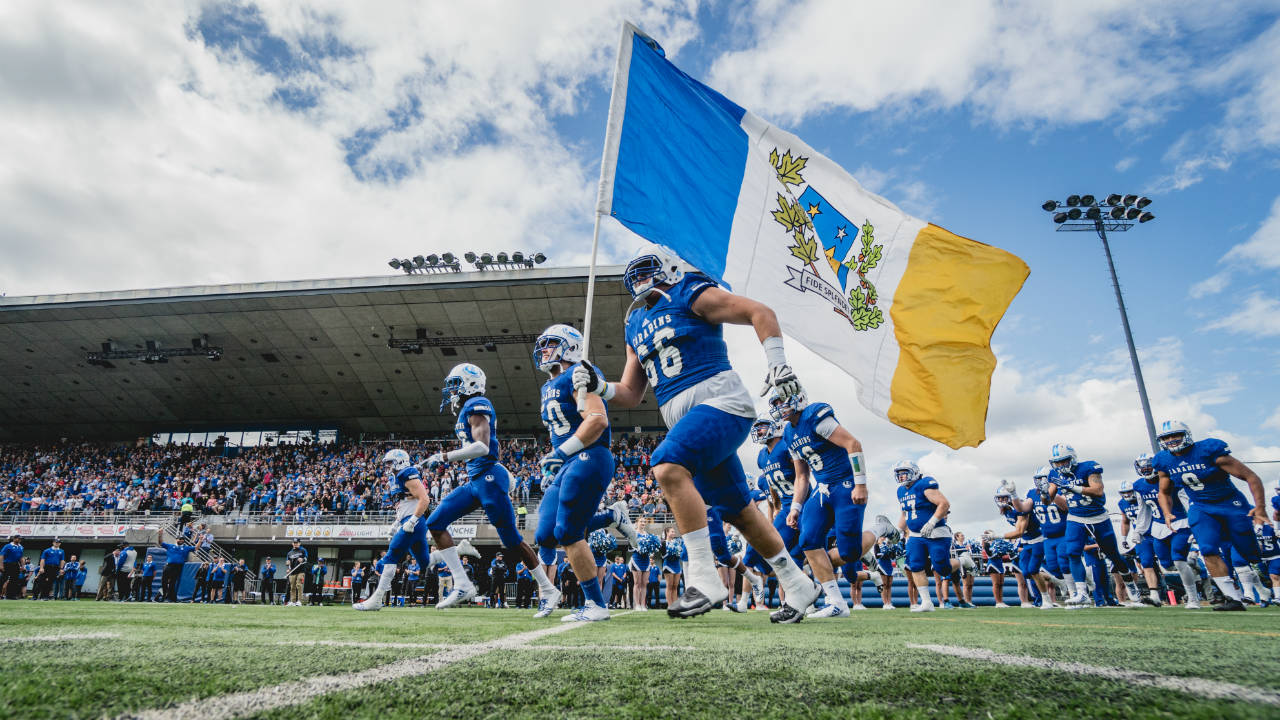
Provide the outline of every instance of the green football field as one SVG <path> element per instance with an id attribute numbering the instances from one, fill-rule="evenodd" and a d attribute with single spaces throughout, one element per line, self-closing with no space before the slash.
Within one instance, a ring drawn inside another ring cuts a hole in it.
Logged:
<path id="1" fill-rule="evenodd" d="M 358 718 L 673 717 L 1074 718 L 1280 718 L 1280 608 L 1228 614 L 1177 609 L 953 610 L 913 616 L 904 610 L 857 612 L 849 619 L 772 627 L 763 611 L 740 616 L 719 610 L 700 618 L 673 622 L 661 612 L 615 614 L 610 622 L 581 626 L 531 618 L 529 611 L 402 609 L 360 614 L 346 607 L 299 608 L 0 601 L 0 716 L 7 718 L 233 718 Z"/>

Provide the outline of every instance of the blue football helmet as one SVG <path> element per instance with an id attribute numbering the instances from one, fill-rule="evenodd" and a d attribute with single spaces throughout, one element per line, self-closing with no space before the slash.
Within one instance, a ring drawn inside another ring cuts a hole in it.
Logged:
<path id="1" fill-rule="evenodd" d="M 1166 420 L 1161 425 L 1157 434 L 1157 440 L 1163 449 L 1172 453 L 1180 452 L 1191 446 L 1194 442 L 1188 426 L 1178 420 Z"/>
<path id="2" fill-rule="evenodd" d="M 660 285 L 673 285 L 679 282 L 690 268 L 675 254 L 663 247 L 649 242 L 638 250 L 626 267 L 623 279 L 624 286 L 634 299 L 638 300 L 646 297 Z"/>
<path id="3" fill-rule="evenodd" d="M 776 387 L 770 389 L 768 396 L 769 415 L 779 423 L 789 422 L 790 415 L 802 411 L 807 404 L 807 396 L 802 388 L 788 397 L 784 397 L 780 389 Z"/>
<path id="4" fill-rule="evenodd" d="M 1157 476 L 1152 464 L 1153 458 L 1149 453 L 1143 453 L 1137 457 L 1134 463 L 1135 470 L 1138 476 L 1148 480 L 1152 480 Z"/>
<path id="5" fill-rule="evenodd" d="M 534 364 L 540 370 L 549 374 L 553 368 L 561 362 L 576 363 L 583 359 L 584 337 L 578 330 L 567 324 L 554 324 L 544 330 L 535 342 L 533 357 Z"/>
<path id="6" fill-rule="evenodd" d="M 921 477 L 920 471 L 917 465 L 912 461 L 905 459 L 895 464 L 893 472 L 898 483 L 909 486 Z"/>
<path id="7" fill-rule="evenodd" d="M 1064 443 L 1056 443 L 1052 446 L 1049 460 L 1051 468 L 1069 476 L 1073 476 L 1077 465 L 1077 457 L 1076 452 L 1073 447 Z"/>
<path id="8" fill-rule="evenodd" d="M 439 410 L 443 411 L 448 406 L 455 415 L 460 411 L 461 402 L 464 397 L 485 393 L 486 378 L 484 373 L 478 366 L 468 363 L 462 363 L 454 367 L 445 378 L 442 390 L 442 400 Z"/>
<path id="9" fill-rule="evenodd" d="M 751 439 L 754 443 L 763 445 L 773 438 L 782 436 L 783 430 L 770 415 L 759 415 L 751 427 Z"/>

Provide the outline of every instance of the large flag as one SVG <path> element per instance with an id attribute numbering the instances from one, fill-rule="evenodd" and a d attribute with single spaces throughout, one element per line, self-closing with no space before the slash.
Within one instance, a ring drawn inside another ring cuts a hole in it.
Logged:
<path id="1" fill-rule="evenodd" d="M 604 151 L 598 209 L 649 240 L 668 247 L 692 265 L 738 293 L 769 305 L 777 314 L 785 333 L 844 370 L 856 381 L 860 403 L 894 423 L 955 448 L 982 443 L 995 356 L 990 349 L 991 334 L 1030 272 L 1025 263 L 1006 251 L 964 238 L 911 216 L 861 186 L 850 174 L 791 134 L 774 127 L 689 76 L 667 60 L 659 44 L 627 23 L 620 43 Z"/>

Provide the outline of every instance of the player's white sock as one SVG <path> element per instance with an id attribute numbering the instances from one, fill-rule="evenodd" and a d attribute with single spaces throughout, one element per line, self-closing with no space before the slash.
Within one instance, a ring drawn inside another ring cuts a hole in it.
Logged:
<path id="1" fill-rule="evenodd" d="M 385 564 L 378 581 L 377 588 L 369 597 L 378 599 L 380 603 L 384 593 L 390 589 L 393 580 L 397 569 L 397 564 Z"/>
<path id="2" fill-rule="evenodd" d="M 1240 602 L 1243 598 L 1229 575 L 1228 576 L 1216 577 L 1212 578 L 1215 583 L 1226 597 Z"/>
<path id="3" fill-rule="evenodd" d="M 707 585 L 712 588 L 716 585 L 723 585 L 714 563 L 714 553 L 709 541 L 709 530 L 706 526 L 697 530 L 685 533 L 681 536 L 684 541 L 689 557 L 687 572 L 689 586 Z"/>
<path id="4" fill-rule="evenodd" d="M 1175 561 L 1174 564 L 1178 574 L 1182 582 L 1187 595 L 1187 601 L 1192 602 L 1199 602 L 1200 596 L 1198 585 L 1198 575 L 1192 568 L 1189 562 L 1185 561 Z"/>
<path id="5" fill-rule="evenodd" d="M 749 567 L 748 569 L 744 564 L 742 572 L 752 587 L 753 591 L 763 586 L 765 582 L 764 578 L 758 573 Z"/>
<path id="6" fill-rule="evenodd" d="M 779 582 L 785 592 L 790 593 L 795 589 L 806 587 L 810 587 L 812 583 L 809 578 L 785 550 L 772 557 L 766 558 L 766 562 L 772 567 Z"/>
<path id="7" fill-rule="evenodd" d="M 1280 603 L 1280 584 L 1273 581 L 1272 594 L 1273 600 Z"/>
<path id="8" fill-rule="evenodd" d="M 1157 589 L 1151 589 L 1149 592 L 1149 596 L 1155 603 L 1159 604 L 1163 602 Z"/>
<path id="9" fill-rule="evenodd" d="M 821 584 L 824 593 L 827 599 L 828 604 L 835 605 L 847 609 L 848 605 L 839 587 L 836 578 Z"/>
<path id="10" fill-rule="evenodd" d="M 550 580 L 545 570 L 543 565 L 539 564 L 533 570 L 533 575 L 538 585 L 540 598 L 544 598 L 555 591 L 555 586 Z"/>
<path id="11" fill-rule="evenodd" d="M 458 555 L 458 551 L 456 546 L 450 546 L 450 547 L 439 550 L 443 560 L 446 564 L 454 580 L 455 589 L 459 586 L 465 586 L 470 584 L 468 577 Z"/>
<path id="12" fill-rule="evenodd" d="M 1089 591 L 1087 582 L 1073 582 L 1076 597 L 1088 597 L 1090 593 Z"/>
<path id="13" fill-rule="evenodd" d="M 429 565 L 432 568 L 437 567 L 444 559 L 441 551 L 437 550 L 433 550 L 430 554 L 428 559 Z M 425 572 L 427 568 L 421 569 Z"/>
<path id="14" fill-rule="evenodd" d="M 1243 589 L 1244 597 L 1253 600 L 1261 597 L 1265 597 L 1262 592 L 1254 592 L 1261 590 L 1257 575 L 1250 566 L 1239 566 L 1234 568 Z"/>

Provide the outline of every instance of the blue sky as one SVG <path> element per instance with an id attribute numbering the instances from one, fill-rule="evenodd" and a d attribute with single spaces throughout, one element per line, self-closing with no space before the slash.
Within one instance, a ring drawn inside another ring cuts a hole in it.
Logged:
<path id="1" fill-rule="evenodd" d="M 1157 220 L 1111 239 L 1158 419 L 1177 414 L 1201 434 L 1225 435 L 1244 459 L 1280 459 L 1280 10 L 1274 2 L 1240 2 L 1229 11 L 1190 2 L 892 4 L 883 8 L 822 0 L 777 3 L 687 2 L 402 4 L 191 2 L 106 10 L 93 3 L 31 2 L 11 4 L 0 27 L 0 149 L 12 162 L 0 179 L 0 290 L 10 295 L 168 285 L 381 274 L 387 257 L 453 250 L 544 249 L 560 265 L 585 263 L 618 22 L 629 18 L 660 40 L 675 63 L 757 114 L 795 133 L 906 211 L 1020 255 L 1033 272 L 994 339 L 999 358 L 985 446 L 954 452 L 895 428 L 859 409 L 835 368 L 793 347 L 796 364 L 869 446 L 873 471 L 905 454 L 941 477 L 988 486 L 1008 475 L 1025 483 L 1052 441 L 1063 440 L 1123 471 L 1145 437 L 1101 247 L 1090 233 L 1057 233 L 1041 202 L 1082 192 L 1148 194 Z M 612 223 L 603 235 L 609 260 L 624 259 L 638 240 Z M 760 372 L 750 337 L 730 335 L 744 374 Z M 973 493 L 972 513 L 986 512 L 986 489 Z"/>

